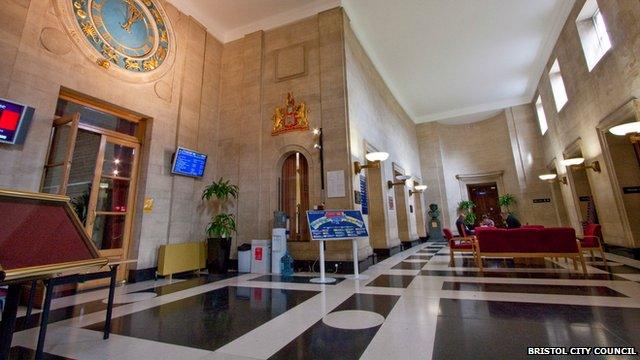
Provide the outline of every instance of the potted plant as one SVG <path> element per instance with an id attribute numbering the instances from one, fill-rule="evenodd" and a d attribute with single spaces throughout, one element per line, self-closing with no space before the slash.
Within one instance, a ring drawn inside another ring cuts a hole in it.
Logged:
<path id="1" fill-rule="evenodd" d="M 473 201 L 469 200 L 464 200 L 458 203 L 458 205 L 457 210 L 461 212 L 465 215 L 465 223 L 470 226 L 474 226 L 476 219 L 476 215 L 473 211 L 474 206 L 475 208 L 475 204 Z"/>
<path id="2" fill-rule="evenodd" d="M 229 213 L 224 212 L 226 205 L 230 199 L 237 199 L 239 190 L 237 186 L 222 178 L 217 181 L 214 181 L 203 190 L 202 199 L 209 201 L 213 198 L 217 199 L 218 213 L 212 219 L 206 228 L 207 240 L 207 268 L 210 274 L 216 273 L 223 274 L 228 272 L 230 251 L 231 247 L 232 233 L 236 231 L 236 223 L 234 215 Z"/>
<path id="3" fill-rule="evenodd" d="M 509 193 L 506 193 L 498 198 L 500 207 L 504 209 L 504 211 L 510 214 L 512 213 L 511 208 L 511 207 L 517 203 L 515 196 Z"/>

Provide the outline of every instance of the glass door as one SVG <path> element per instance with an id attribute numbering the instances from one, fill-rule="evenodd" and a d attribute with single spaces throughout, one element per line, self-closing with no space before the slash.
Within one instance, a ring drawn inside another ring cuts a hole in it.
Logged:
<path id="1" fill-rule="evenodd" d="M 95 170 L 89 198 L 86 230 L 89 235 L 102 255 L 113 258 L 121 258 L 127 254 L 134 206 L 136 172 L 139 152 L 139 144 L 106 135 L 102 135 L 95 165 Z"/>

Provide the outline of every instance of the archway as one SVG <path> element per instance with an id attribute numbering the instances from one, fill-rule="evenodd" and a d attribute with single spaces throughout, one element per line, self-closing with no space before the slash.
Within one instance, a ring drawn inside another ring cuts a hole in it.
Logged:
<path id="1" fill-rule="evenodd" d="M 301 152 L 292 152 L 283 160 L 281 171 L 281 176 L 280 209 L 287 214 L 289 221 L 289 241 L 308 241 L 309 239 L 306 212 L 309 208 L 309 166 L 306 158 Z"/>

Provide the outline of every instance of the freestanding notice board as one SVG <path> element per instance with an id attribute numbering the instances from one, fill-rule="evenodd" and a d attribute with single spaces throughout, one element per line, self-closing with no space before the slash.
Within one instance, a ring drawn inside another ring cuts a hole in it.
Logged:
<path id="1" fill-rule="evenodd" d="M 7 301 L 2 316 L 0 339 L 0 359 L 8 359 L 14 330 L 20 292 L 22 283 L 38 280 L 44 280 L 46 286 L 45 305 L 43 309 L 36 358 L 41 358 L 53 287 L 58 284 L 73 282 L 96 278 L 98 273 L 92 273 L 88 278 L 78 279 L 76 275 L 98 270 L 108 264 L 108 259 L 100 256 L 95 246 L 86 234 L 82 225 L 70 205 L 67 197 L 45 194 L 0 190 L 0 285 L 8 285 Z M 115 271 L 113 267 L 108 273 L 112 278 L 109 299 L 112 307 L 113 299 L 113 289 L 115 282 Z"/>
<path id="2" fill-rule="evenodd" d="M 320 283 L 332 283 L 337 280 L 333 278 L 327 278 L 325 275 L 324 252 L 324 241 L 347 240 L 352 240 L 353 257 L 354 265 L 354 278 L 359 279 L 363 277 L 358 273 L 357 238 L 368 237 L 367 228 L 360 210 L 311 210 L 306 212 L 312 240 L 319 241 L 320 273 L 320 278 L 315 278 L 310 281 Z"/>

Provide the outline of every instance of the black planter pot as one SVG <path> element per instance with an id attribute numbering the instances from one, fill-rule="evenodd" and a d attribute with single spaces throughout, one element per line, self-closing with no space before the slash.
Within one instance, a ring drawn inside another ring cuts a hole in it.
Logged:
<path id="1" fill-rule="evenodd" d="M 228 273 L 231 242 L 232 238 L 207 238 L 207 269 L 210 274 L 224 274 Z"/>

